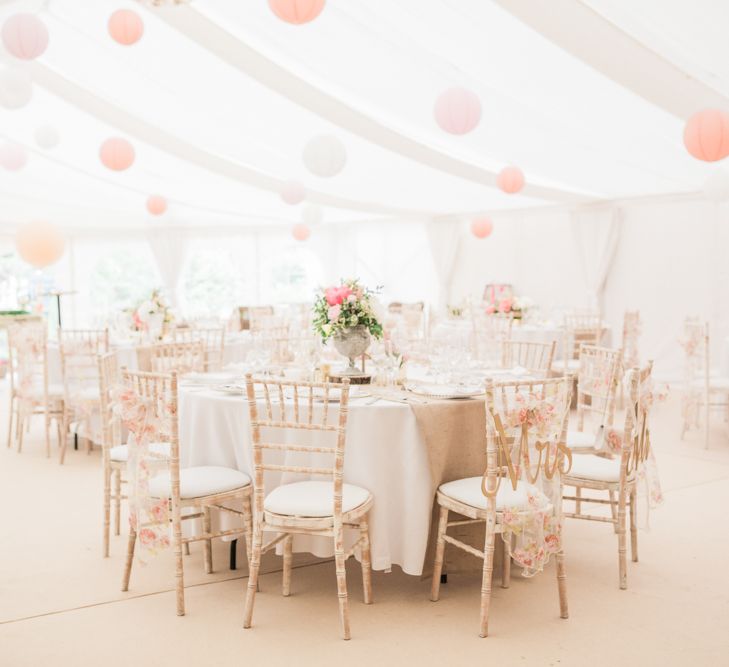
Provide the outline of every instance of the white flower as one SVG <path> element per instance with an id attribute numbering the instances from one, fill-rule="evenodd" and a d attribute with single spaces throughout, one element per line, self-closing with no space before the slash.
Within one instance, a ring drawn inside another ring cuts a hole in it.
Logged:
<path id="1" fill-rule="evenodd" d="M 353 303 L 357 301 L 357 298 L 355 294 L 350 294 L 347 298 L 347 300 L 351 303 Z"/>
<path id="2" fill-rule="evenodd" d="M 325 335 L 327 336 L 330 334 L 332 327 L 332 325 L 330 324 L 326 324 L 322 326 L 322 330 Z"/>

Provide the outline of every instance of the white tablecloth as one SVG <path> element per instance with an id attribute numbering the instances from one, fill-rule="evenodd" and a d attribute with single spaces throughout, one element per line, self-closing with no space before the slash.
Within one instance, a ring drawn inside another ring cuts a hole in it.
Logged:
<path id="1" fill-rule="evenodd" d="M 344 474 L 345 482 L 361 486 L 369 490 L 375 499 L 371 515 L 372 564 L 375 569 L 384 570 L 398 564 L 408 574 L 421 575 L 426 550 L 435 490 L 432 484 L 426 446 L 418 428 L 415 416 L 408 405 L 383 401 L 366 406 L 366 398 L 350 402 Z M 253 475 L 252 458 L 247 404 L 242 396 L 230 396 L 210 390 L 182 387 L 180 391 L 179 410 L 181 466 L 217 465 L 235 468 Z M 296 536 L 294 542 L 294 550 L 311 552 L 320 557 L 330 557 L 333 553 L 331 539 Z M 271 475 L 268 491 L 282 481 L 281 475 Z M 289 475 L 283 482 L 299 479 Z M 352 533 L 347 544 L 354 543 L 355 537 Z"/>

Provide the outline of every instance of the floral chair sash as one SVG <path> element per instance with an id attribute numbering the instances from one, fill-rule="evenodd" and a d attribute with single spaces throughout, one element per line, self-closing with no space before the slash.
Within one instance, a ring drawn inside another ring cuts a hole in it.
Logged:
<path id="1" fill-rule="evenodd" d="M 17 396 L 20 401 L 21 410 L 32 410 L 34 405 L 45 392 L 46 380 L 45 366 L 46 332 L 42 326 L 32 325 L 18 325 L 10 328 L 10 343 L 15 362 L 16 381 L 14 387 Z"/>

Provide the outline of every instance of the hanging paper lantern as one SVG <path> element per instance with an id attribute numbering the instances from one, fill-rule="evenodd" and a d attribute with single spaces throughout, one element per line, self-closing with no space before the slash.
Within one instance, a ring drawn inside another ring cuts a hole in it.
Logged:
<path id="1" fill-rule="evenodd" d="M 136 12 L 126 9 L 121 9 L 114 12 L 110 17 L 108 23 L 108 30 L 111 37 L 118 43 L 122 45 L 127 46 L 134 44 L 141 39 L 144 31 L 144 25 L 142 19 Z"/>
<path id="2" fill-rule="evenodd" d="M 112 137 L 103 142 L 100 149 L 100 158 L 103 164 L 108 168 L 114 171 L 122 171 L 127 169 L 133 164 L 135 157 L 135 152 L 133 147 L 130 142 L 125 139 L 116 137 Z"/>
<path id="3" fill-rule="evenodd" d="M 525 182 L 525 178 L 523 172 L 517 167 L 511 166 L 505 168 L 500 171 L 497 177 L 497 185 L 502 191 L 508 194 L 512 194 L 517 193 L 523 189 Z"/>
<path id="4" fill-rule="evenodd" d="M 146 207 L 150 214 L 157 216 L 161 215 L 165 213 L 167 209 L 167 200 L 163 196 L 157 195 L 152 195 L 147 198 Z"/>
<path id="5" fill-rule="evenodd" d="M 290 205 L 297 205 L 305 199 L 306 193 L 304 185 L 297 181 L 287 181 L 283 186 L 281 190 L 281 197 L 284 202 Z"/>
<path id="6" fill-rule="evenodd" d="M 488 237 L 492 233 L 493 227 L 493 223 L 490 218 L 486 217 L 474 219 L 471 224 L 471 231 L 475 237 L 482 239 Z"/>
<path id="7" fill-rule="evenodd" d="M 9 17 L 2 26 L 2 41 L 7 51 L 16 58 L 24 60 L 32 60 L 43 54 L 48 46 L 49 36 L 48 31 L 43 21 L 33 14 L 27 13 L 20 13 Z"/>
<path id="8" fill-rule="evenodd" d="M 456 135 L 462 135 L 470 132 L 480 123 L 481 113 L 481 104 L 477 95 L 471 91 L 461 87 L 454 87 L 445 91 L 437 98 L 434 109 L 435 120 L 445 132 Z"/>
<path id="9" fill-rule="evenodd" d="M 0 105 L 8 109 L 18 109 L 27 105 L 31 99 L 33 90 L 31 78 L 25 71 L 12 68 L 0 69 Z"/>
<path id="10" fill-rule="evenodd" d="M 269 6 L 276 16 L 285 22 L 298 25 L 309 22 L 317 18 L 324 8 L 325 0 L 269 0 Z"/>
<path id="11" fill-rule="evenodd" d="M 710 176 L 706 181 L 703 187 L 704 192 L 708 198 L 718 202 L 729 200 L 729 171 L 723 169 L 719 169 Z"/>
<path id="12" fill-rule="evenodd" d="M 22 146 L 18 144 L 8 142 L 0 146 L 0 164 L 6 169 L 10 171 L 17 171 L 21 169 L 26 165 L 28 157 L 26 149 Z"/>
<path id="13" fill-rule="evenodd" d="M 15 241 L 18 252 L 22 259 L 36 268 L 42 269 L 58 261 L 63 255 L 65 243 L 62 233 L 53 225 L 47 222 L 38 221 L 23 225 L 17 231 Z"/>
<path id="14" fill-rule="evenodd" d="M 320 135 L 310 140 L 306 145 L 303 152 L 303 161 L 308 170 L 315 175 L 321 177 L 332 177 L 338 174 L 343 170 L 347 159 L 346 150 L 342 142 L 337 137 L 326 135 Z"/>
<path id="15" fill-rule="evenodd" d="M 298 223 L 293 226 L 292 232 L 293 238 L 298 241 L 306 241 L 310 237 L 311 231 L 307 225 L 303 223 Z"/>
<path id="16" fill-rule="evenodd" d="M 320 206 L 313 204 L 308 204 L 302 211 L 302 221 L 309 226 L 315 226 L 321 222 L 323 218 L 323 212 Z"/>
<path id="17" fill-rule="evenodd" d="M 58 130 L 52 126 L 48 125 L 39 127 L 36 129 L 34 135 L 36 144 L 41 148 L 49 150 L 55 148 L 60 142 L 60 136 Z"/>
<path id="18" fill-rule="evenodd" d="M 686 123 L 684 131 L 684 143 L 689 153 L 697 159 L 710 162 L 717 161 L 729 156 L 729 112 L 715 109 L 706 109 L 691 116 Z"/>

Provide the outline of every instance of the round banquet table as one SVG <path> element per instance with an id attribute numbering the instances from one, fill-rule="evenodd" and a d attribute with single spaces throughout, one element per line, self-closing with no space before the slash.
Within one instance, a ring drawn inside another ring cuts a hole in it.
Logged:
<path id="1" fill-rule="evenodd" d="M 363 487 L 371 492 L 375 500 L 370 516 L 372 563 L 374 570 L 389 570 L 394 563 L 410 575 L 422 574 L 428 540 L 434 492 L 427 451 L 414 414 L 409 405 L 383 399 L 368 405 L 369 398 L 351 398 L 350 402 L 344 472 L 345 482 Z M 252 451 L 247 403 L 245 397 L 197 387 L 180 387 L 178 404 L 181 466 L 224 466 L 240 470 L 253 476 Z M 319 557 L 332 557 L 332 539 L 296 535 L 293 550 L 310 552 Z M 302 479 L 290 473 L 266 473 L 266 493 L 279 484 Z M 346 535 L 346 549 L 357 540 L 355 532 Z M 305 444 L 312 444 L 310 433 L 299 435 L 308 439 Z"/>

